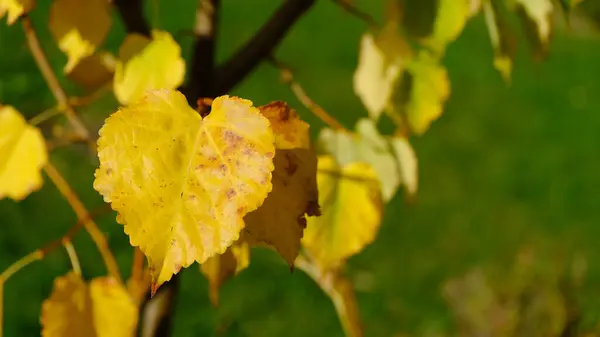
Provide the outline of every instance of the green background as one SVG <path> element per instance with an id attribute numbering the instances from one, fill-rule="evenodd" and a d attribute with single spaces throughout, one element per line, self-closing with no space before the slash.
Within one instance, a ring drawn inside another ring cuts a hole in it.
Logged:
<path id="1" fill-rule="evenodd" d="M 558 31 L 553 38 L 549 58 L 540 64 L 531 60 L 525 40 L 520 38 L 512 85 L 507 86 L 492 66 L 492 51 L 482 15 L 470 21 L 461 37 L 449 47 L 445 61 L 453 88 L 443 115 L 424 136 L 412 139 L 419 159 L 419 192 L 410 206 L 400 194 L 387 205 L 383 223 L 375 243 L 349 261 L 349 274 L 356 287 L 366 336 L 392 336 L 401 332 L 417 335 L 432 327 L 453 331 L 452 314 L 441 296 L 441 285 L 449 277 L 460 276 L 474 266 L 509 267 L 521 247 L 529 245 L 539 248 L 546 263 L 580 253 L 587 258 L 588 273 L 578 295 L 583 312 L 583 326 L 589 328 L 597 324 L 600 314 L 600 250 L 598 246 L 600 211 L 600 70 L 600 43 L 599 36 Z M 228 327 L 222 336 L 343 336 L 332 304 L 313 281 L 300 271 L 292 273 L 274 252 L 256 249 L 250 267 L 222 287 L 220 308 L 214 310 L 208 302 L 207 285 L 196 264 L 184 271 L 176 315 L 175 336 L 216 336 L 219 327 Z M 275 54 L 294 69 L 296 78 L 312 98 L 349 127 L 367 112 L 352 91 L 352 75 L 356 66 L 359 38 L 367 26 L 329 1 L 320 1 L 295 25 Z M 49 241 L 60 237 L 77 219 L 50 181 L 19 204 L 9 200 L 0 200 L 0 270 Z M 31 58 L 20 25 L 7 27 L 4 19 L 0 27 L 0 102 L 13 105 L 30 117 L 56 104 Z M 5 286 L 4 336 L 39 336 L 39 316 L 42 302 L 51 292 L 53 278 L 67 272 L 70 266 L 65 253 L 59 250 L 10 279 Z M 280 2 L 260 0 L 249 1 L 223 0 L 218 57 L 223 60 L 250 37 Z M 262 104 L 275 100 L 286 100 L 311 124 L 313 135 L 324 125 L 300 104 L 281 81 L 278 71 L 263 63 L 234 93 Z M 98 161 L 79 145 L 54 151 L 51 158 L 92 211 L 103 204 L 99 194 L 92 189 L 93 173 Z M 195 1 L 158 1 L 158 16 L 150 5 L 146 12 L 156 27 L 175 33 L 193 26 Z M 132 250 L 121 226 L 115 224 L 113 213 L 97 219 L 117 257 L 124 276 L 128 276 Z M 58 73 L 66 61 L 46 29 L 48 4 L 43 1 L 31 16 L 45 50 Z M 106 272 L 89 237 L 82 231 L 75 240 L 86 279 Z M 111 98 L 86 108 L 83 117 L 90 127 L 97 129 L 115 104 Z M 104 48 L 116 52 L 124 34 L 122 24 L 116 19 Z M 382 2 L 363 0 L 355 3 L 380 18 Z M 189 60 L 191 37 L 176 35 Z M 65 84 L 71 93 L 77 92 L 73 85 Z"/>

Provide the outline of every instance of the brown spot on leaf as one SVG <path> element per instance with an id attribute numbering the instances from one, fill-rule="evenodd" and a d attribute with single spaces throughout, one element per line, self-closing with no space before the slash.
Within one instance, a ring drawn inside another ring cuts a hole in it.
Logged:
<path id="1" fill-rule="evenodd" d="M 319 204 L 318 201 L 314 200 L 310 200 L 308 204 L 305 211 L 308 216 L 321 216 L 321 209 Z"/>
<path id="2" fill-rule="evenodd" d="M 226 196 L 228 200 L 230 200 L 237 195 L 237 194 L 235 190 L 236 189 L 230 188 L 226 191 Z"/>

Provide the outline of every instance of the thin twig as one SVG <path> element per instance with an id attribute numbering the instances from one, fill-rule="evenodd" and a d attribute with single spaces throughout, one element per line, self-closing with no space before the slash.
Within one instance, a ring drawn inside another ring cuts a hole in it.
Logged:
<path id="1" fill-rule="evenodd" d="M 226 62 L 218 68 L 216 79 L 216 94 L 221 95 L 227 93 L 247 76 L 256 66 L 270 55 L 278 44 L 297 20 L 316 3 L 316 0 L 286 0 L 282 4 L 256 34 Z"/>
<path id="2" fill-rule="evenodd" d="M 103 259 L 107 269 L 110 275 L 120 282 L 122 281 L 116 261 L 109 247 L 105 237 L 96 224 L 91 218 L 86 208 L 79 198 L 59 172 L 49 161 L 44 168 L 44 170 L 48 176 L 56 186 L 60 192 L 70 205 L 76 214 L 79 220 L 83 222 L 83 225 L 90 235 L 97 247 Z"/>
<path id="3" fill-rule="evenodd" d="M 5 282 L 13 275 L 21 269 L 30 264 L 43 258 L 44 255 L 42 250 L 38 249 L 15 262 L 0 274 L 0 282 Z"/>
<path id="4" fill-rule="evenodd" d="M 150 36 L 150 28 L 143 13 L 143 0 L 114 0 L 113 2 L 117 9 L 120 15 L 128 33 L 136 33 L 141 34 L 145 36 Z"/>
<path id="5" fill-rule="evenodd" d="M 81 276 L 82 274 L 80 263 L 77 254 L 73 245 L 70 240 L 63 240 L 62 244 L 67 252 L 68 255 L 74 272 L 76 273 L 74 274 Z"/>
<path id="6" fill-rule="evenodd" d="M 343 126 L 343 125 L 312 100 L 306 93 L 301 85 L 294 81 L 293 74 L 291 70 L 286 65 L 272 57 L 268 59 L 272 65 L 279 69 L 283 82 L 287 84 L 290 88 L 290 89 L 300 102 L 316 116 L 333 129 L 342 131 L 351 132 Z"/>
<path id="7" fill-rule="evenodd" d="M 78 117 L 69 102 L 66 94 L 64 90 L 61 86 L 44 53 L 41 47 L 36 33 L 28 16 L 26 16 L 21 19 L 27 41 L 30 49 L 35 61 L 43 76 L 48 86 L 52 92 L 59 105 L 61 111 L 63 111 L 73 128 L 83 137 L 87 139 L 89 138 L 89 132 L 83 123 Z"/>
<path id="8" fill-rule="evenodd" d="M 331 0 L 338 5 L 344 10 L 350 14 L 364 22 L 372 29 L 377 29 L 379 26 L 378 22 L 368 13 L 358 8 L 349 0 Z"/>

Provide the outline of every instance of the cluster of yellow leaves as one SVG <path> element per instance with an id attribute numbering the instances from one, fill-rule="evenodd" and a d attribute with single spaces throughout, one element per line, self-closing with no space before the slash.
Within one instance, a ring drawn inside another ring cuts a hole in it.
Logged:
<path id="1" fill-rule="evenodd" d="M 41 132 L 35 127 L 28 125 L 22 115 L 11 106 L 0 106 L 0 198 L 9 197 L 15 200 L 22 200 L 30 193 L 40 188 L 43 181 L 40 171 L 46 163 L 48 158 L 45 142 Z"/>
<path id="2" fill-rule="evenodd" d="M 109 117 L 100 131 L 98 154 L 100 161 L 94 186 L 118 213 L 118 222 L 124 224 L 132 245 L 137 246 L 148 258 L 154 291 L 181 269 L 196 261 L 202 264 L 210 258 L 224 253 L 238 239 L 251 245 L 264 244 L 275 248 L 291 265 L 298 253 L 302 231 L 306 225 L 305 214 L 312 215 L 318 212 L 316 181 L 316 160 L 308 140 L 308 125 L 300 120 L 288 106 L 279 102 L 257 108 L 249 101 L 235 97 L 221 96 L 213 101 L 210 115 L 202 117 L 188 105 L 184 96 L 178 91 L 163 89 L 146 92 L 142 98 L 120 109 Z M 222 276 L 212 275 L 218 281 Z M 222 260 L 219 265 L 230 263 Z"/>
<path id="3" fill-rule="evenodd" d="M 88 283 L 75 273 L 71 272 L 66 275 L 55 279 L 53 289 L 49 298 L 44 301 L 41 314 L 42 336 L 47 337 L 72 336 L 109 337 L 130 337 L 134 335 L 137 326 L 138 314 L 138 309 L 136 304 L 123 286 L 111 277 L 105 277 L 95 278 Z"/>

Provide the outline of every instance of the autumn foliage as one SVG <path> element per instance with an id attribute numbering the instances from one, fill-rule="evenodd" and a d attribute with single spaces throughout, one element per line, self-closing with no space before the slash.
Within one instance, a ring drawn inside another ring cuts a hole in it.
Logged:
<path id="1" fill-rule="evenodd" d="M 278 101 L 259 106 L 251 97 L 238 98 L 215 90 L 202 97 L 184 90 L 187 66 L 172 32 L 152 28 L 146 33 L 129 31 L 116 56 L 100 47 L 113 25 L 112 14 L 123 2 L 100 0 L 53 0 L 49 16 L 49 31 L 68 60 L 62 70 L 69 80 L 93 93 L 107 87 L 120 105 L 106 112 L 106 119 L 100 130 L 90 130 L 81 120 L 48 64 L 27 14 L 35 10 L 34 0 L 0 0 L 0 17 L 6 16 L 5 25 L 23 25 L 32 53 L 57 100 L 57 109 L 67 117 L 70 140 L 86 143 L 99 159 L 93 187 L 111 207 L 135 251 L 147 258 L 129 280 L 124 281 L 91 214 L 48 158 L 49 148 L 38 126 L 50 116 L 26 121 L 15 106 L 0 106 L 0 197 L 19 201 L 43 187 L 42 171 L 56 185 L 77 214 L 80 221 L 60 239 L 20 260 L 0 276 L 0 288 L 12 274 L 28 263 L 38 260 L 57 247 L 64 246 L 72 262 L 72 270 L 55 279 L 53 291 L 42 305 L 42 336 L 132 336 L 141 318 L 137 316 L 147 291 L 154 295 L 163 284 L 196 261 L 211 284 L 210 299 L 217 305 L 220 285 L 250 264 L 252 247 L 262 246 L 274 249 L 291 268 L 300 268 L 313 278 L 333 300 L 347 336 L 363 335 L 352 287 L 344 273 L 345 261 L 375 240 L 387 204 L 399 191 L 412 198 L 418 187 L 418 156 L 410 144 L 410 136 L 422 136 L 442 113 L 451 92 L 450 80 L 442 62 L 447 47 L 460 35 L 468 19 L 480 15 L 485 16 L 495 57 L 491 63 L 509 83 L 514 54 L 509 42 L 512 36 L 504 21 L 507 9 L 520 13 L 530 34 L 535 56 L 546 54 L 553 24 L 551 13 L 560 9 L 550 0 L 481 1 L 439 0 L 431 32 L 426 36 L 413 36 L 403 28 L 403 10 L 399 1 L 380 1 L 386 8 L 385 20 L 381 25 L 347 1 L 338 1 L 341 10 L 348 10 L 370 26 L 357 43 L 357 65 L 352 86 L 365 107 L 364 117 L 348 129 L 310 99 L 285 66 L 272 56 L 270 60 L 302 103 L 328 124 L 312 142 L 308 125 L 287 102 Z M 78 259 L 70 241 L 80 227 L 87 229 L 101 253 L 109 275 L 84 281 Z M 396 131 L 382 135 L 377 125 L 384 117 L 393 122 Z M 563 0 L 565 10 L 573 5 Z M 199 14 L 197 20 L 209 20 Z"/>

